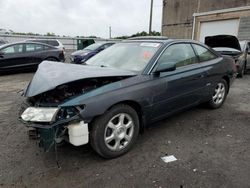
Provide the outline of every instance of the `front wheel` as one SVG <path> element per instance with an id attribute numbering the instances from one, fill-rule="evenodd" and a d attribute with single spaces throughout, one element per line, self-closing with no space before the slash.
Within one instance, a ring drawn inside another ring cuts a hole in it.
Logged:
<path id="1" fill-rule="evenodd" d="M 139 121 L 138 116 L 135 110 L 129 106 L 124 104 L 121 104 L 113 107 L 101 116 L 96 118 L 91 125 L 90 139 L 90 143 L 93 149 L 104 158 L 114 158 L 124 154 L 132 147 L 136 140 L 139 133 Z"/>
<path id="2" fill-rule="evenodd" d="M 227 83 L 223 78 L 222 80 L 221 80 L 217 83 L 212 96 L 211 97 L 210 101 L 208 102 L 208 106 L 211 108 L 216 109 L 220 107 L 221 107 L 225 100 L 227 96 L 228 88 L 229 87 Z"/>

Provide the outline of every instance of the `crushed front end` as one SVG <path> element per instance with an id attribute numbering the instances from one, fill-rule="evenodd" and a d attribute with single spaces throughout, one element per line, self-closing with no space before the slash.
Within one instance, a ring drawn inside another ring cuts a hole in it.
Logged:
<path id="1" fill-rule="evenodd" d="M 56 145 L 66 141 L 76 146 L 83 145 L 88 143 L 88 124 L 84 122 L 83 118 L 80 115 L 80 111 L 83 110 L 83 107 L 71 107 L 67 108 L 55 107 L 29 106 L 31 107 L 26 108 L 21 115 L 21 119 L 24 124 L 29 128 L 29 134 L 30 138 L 34 138 L 39 139 L 39 146 L 43 148 L 46 152 L 55 150 Z"/>
<path id="2" fill-rule="evenodd" d="M 46 151 L 54 150 L 56 145 L 66 141 L 76 146 L 82 145 L 88 143 L 89 139 L 89 129 L 88 125 L 95 116 L 97 115 L 98 107 L 94 107 L 88 102 L 92 100 L 95 104 L 95 96 L 103 94 L 103 92 L 112 90 L 121 86 L 119 82 L 124 79 L 135 75 L 135 73 L 116 69 L 77 65 L 57 63 L 57 62 L 44 61 L 39 66 L 37 71 L 25 91 L 24 96 L 26 99 L 24 104 L 20 111 L 20 119 L 29 128 L 31 137 L 40 139 L 40 145 Z"/>
<path id="3" fill-rule="evenodd" d="M 56 145 L 61 143 L 65 141 L 77 146 L 83 145 L 89 143 L 89 129 L 88 124 L 90 120 L 83 117 L 82 112 L 86 110 L 84 102 L 80 104 L 73 102 L 77 97 L 81 97 L 88 93 L 95 92 L 94 90 L 118 81 L 127 77 L 107 77 L 103 78 L 92 78 L 80 80 L 60 85 L 53 89 L 34 96 L 28 97 L 26 99 L 25 106 L 21 109 L 20 118 L 23 123 L 29 128 L 29 134 L 31 138 L 35 138 L 39 139 L 39 146 L 42 147 L 46 151 L 51 151 L 55 150 Z M 65 103 L 70 105 L 64 105 Z"/>

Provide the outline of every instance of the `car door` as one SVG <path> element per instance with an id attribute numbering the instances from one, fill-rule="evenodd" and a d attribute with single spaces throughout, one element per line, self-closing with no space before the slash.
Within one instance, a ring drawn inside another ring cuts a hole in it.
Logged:
<path id="1" fill-rule="evenodd" d="M 203 97 L 203 101 L 209 100 L 214 91 L 215 84 L 217 83 L 220 78 L 221 80 L 221 75 L 220 71 L 225 69 L 223 67 L 223 64 L 220 62 L 224 59 L 213 52 L 208 48 L 204 46 L 202 46 L 198 44 L 193 43 L 192 45 L 198 57 L 200 66 L 204 69 L 204 78 L 205 84 L 204 82 L 205 87 L 203 91 L 204 96 Z"/>
<path id="2" fill-rule="evenodd" d="M 22 44 L 16 44 L 12 45 L 5 47 L 0 50 L 0 68 L 3 70 L 7 70 L 19 68 L 23 66 L 23 64 L 25 61 L 24 49 L 24 45 Z"/>
<path id="3" fill-rule="evenodd" d="M 25 52 L 27 60 L 27 64 L 28 63 L 30 67 L 36 67 L 40 62 L 41 64 L 44 49 L 44 45 L 32 43 L 28 43 L 26 44 L 25 45 Z"/>
<path id="4" fill-rule="evenodd" d="M 155 120 L 160 119 L 165 116 L 174 112 L 191 106 L 199 103 L 202 97 L 205 83 L 204 78 L 204 69 L 200 65 L 193 49 L 190 43 L 177 43 L 170 46 L 165 50 L 158 60 L 156 67 L 163 63 L 176 63 L 176 70 L 168 72 L 162 72 L 159 76 L 155 76 L 154 81 L 158 83 L 159 90 L 156 90 L 153 98 L 153 102 L 152 119 Z"/>

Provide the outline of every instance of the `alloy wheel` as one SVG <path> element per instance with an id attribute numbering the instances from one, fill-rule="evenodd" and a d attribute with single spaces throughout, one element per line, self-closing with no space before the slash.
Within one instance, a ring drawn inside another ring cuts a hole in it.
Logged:
<path id="1" fill-rule="evenodd" d="M 217 105 L 221 104 L 223 102 L 226 92 L 225 85 L 222 83 L 218 83 L 215 89 L 215 91 L 212 98 L 214 103 Z"/>
<path id="2" fill-rule="evenodd" d="M 134 133 L 134 125 L 135 127 L 133 120 L 129 114 L 124 113 L 120 113 L 111 118 L 111 119 L 107 124 L 105 129 L 104 138 L 105 144 L 110 150 L 115 151 L 119 151 L 126 147 L 131 141 L 132 138 Z"/>

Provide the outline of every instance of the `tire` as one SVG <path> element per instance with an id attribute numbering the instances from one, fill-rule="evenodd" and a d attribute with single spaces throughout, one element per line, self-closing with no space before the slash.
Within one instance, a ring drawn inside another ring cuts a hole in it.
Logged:
<path id="1" fill-rule="evenodd" d="M 90 143 L 92 147 L 97 153 L 103 157 L 108 159 L 115 158 L 124 154 L 129 151 L 134 144 L 138 136 L 139 132 L 139 119 L 137 114 L 135 110 L 129 106 L 124 104 L 120 104 L 113 107 L 102 115 L 96 118 L 91 124 L 90 139 Z"/>
<path id="2" fill-rule="evenodd" d="M 223 79 L 219 81 L 216 85 L 214 89 L 214 93 L 213 94 L 211 97 L 210 101 L 208 102 L 208 106 L 213 109 L 215 109 L 220 108 L 223 104 L 227 96 L 228 92 L 228 87 L 229 87 L 226 81 L 226 80 Z"/>

